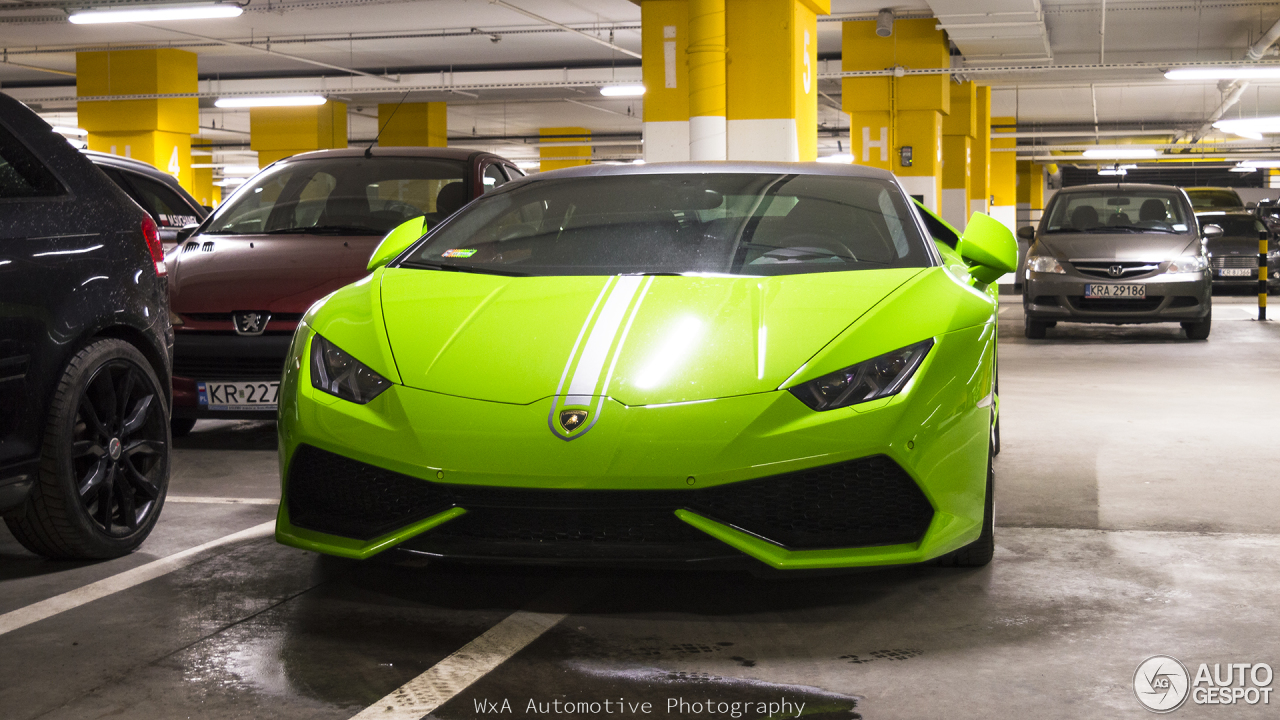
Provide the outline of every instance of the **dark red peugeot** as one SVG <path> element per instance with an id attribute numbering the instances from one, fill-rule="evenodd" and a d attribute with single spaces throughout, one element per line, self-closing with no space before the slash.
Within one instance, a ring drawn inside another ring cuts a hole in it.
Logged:
<path id="1" fill-rule="evenodd" d="M 244 184 L 169 254 L 169 273 L 174 331 L 173 434 L 189 433 L 198 418 L 273 419 L 276 409 L 278 385 L 291 336 L 306 309 L 323 296 L 364 276 L 369 257 L 383 235 L 403 222 L 423 215 L 429 228 L 483 193 L 524 174 L 510 161 L 489 153 L 447 148 L 389 148 L 331 150 L 302 154 L 275 163 Z"/>

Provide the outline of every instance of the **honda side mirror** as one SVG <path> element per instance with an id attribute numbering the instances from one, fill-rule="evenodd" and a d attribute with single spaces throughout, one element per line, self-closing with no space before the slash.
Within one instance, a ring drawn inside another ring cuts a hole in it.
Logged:
<path id="1" fill-rule="evenodd" d="M 1017 238 L 1030 242 L 1034 242 L 1035 238 L 1035 226 L 1025 226 L 1018 229 L 1016 234 Z"/>
<path id="2" fill-rule="evenodd" d="M 1016 270 L 1018 259 L 1018 246 L 1013 233 L 1004 225 L 985 213 L 974 212 L 970 218 L 957 249 L 961 257 L 970 267 L 970 274 L 981 283 L 990 283 L 1002 276 Z"/>
<path id="3" fill-rule="evenodd" d="M 422 237 L 426 229 L 425 216 L 418 216 L 401 224 L 389 232 L 378 245 L 373 252 L 367 265 L 367 270 L 372 271 L 385 265 Z"/>
<path id="4" fill-rule="evenodd" d="M 1223 236 L 1224 232 L 1222 228 L 1215 224 L 1206 224 L 1202 230 L 1202 235 L 1205 240 L 1210 240 L 1220 238 Z"/>

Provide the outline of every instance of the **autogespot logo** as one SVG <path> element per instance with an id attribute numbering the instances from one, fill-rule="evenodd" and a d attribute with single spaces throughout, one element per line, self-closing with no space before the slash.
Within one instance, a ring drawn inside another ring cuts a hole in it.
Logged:
<path id="1" fill-rule="evenodd" d="M 1140 664 L 1134 674 L 1133 686 L 1136 697 L 1145 708 L 1156 713 L 1167 713 L 1177 709 L 1187 701 L 1190 677 L 1184 665 L 1172 656 L 1158 655 L 1147 659 Z"/>

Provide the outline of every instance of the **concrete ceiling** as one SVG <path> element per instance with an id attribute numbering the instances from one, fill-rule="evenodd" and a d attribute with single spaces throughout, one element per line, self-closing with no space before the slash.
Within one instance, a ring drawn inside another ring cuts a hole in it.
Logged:
<path id="1" fill-rule="evenodd" d="M 527 79 L 583 73 L 592 80 L 636 78 L 638 61 L 623 51 L 640 51 L 639 7 L 627 0 L 508 0 L 513 5 L 616 45 L 614 49 L 483 0 L 253 0 L 240 18 L 142 25 L 72 25 L 64 21 L 66 2 L 0 0 L 0 86 L 26 100 L 44 100 L 42 111 L 62 121 L 74 122 L 74 50 L 114 47 L 181 46 L 198 53 L 203 91 L 230 87 L 313 88 L 318 82 L 333 93 L 350 86 L 351 135 L 358 139 L 376 132 L 376 103 L 398 100 L 405 85 L 421 88 L 465 79 L 487 87 L 455 93 L 419 89 L 410 93 L 410 100 L 449 100 L 452 137 L 535 135 L 539 126 L 582 125 L 598 133 L 639 133 L 642 101 L 601 99 L 595 87 L 514 87 Z M 1204 121 L 1222 99 L 1215 82 L 1170 82 L 1155 68 L 1124 69 L 1114 65 L 1132 63 L 1174 64 L 1237 59 L 1280 15 L 1280 0 L 1173 0 L 1106 2 L 1105 32 L 1100 2 L 1052 2 L 1045 0 L 914 0 L 889 4 L 899 14 L 935 17 L 953 32 L 958 64 L 973 67 L 1046 64 L 1087 66 L 1064 71 L 1021 70 L 971 76 L 993 86 L 993 114 L 1013 116 L 1022 124 L 1189 127 Z M 833 17 L 819 23 L 818 46 L 826 73 L 839 71 L 840 16 L 873 15 L 885 0 L 833 0 Z M 1228 116 L 1280 114 L 1280 82 L 1254 82 Z M 202 99 L 201 125 L 227 129 L 208 133 L 231 144 L 247 130 L 247 113 L 219 111 Z M 848 118 L 823 101 L 819 119 L 829 130 L 820 141 L 823 151 L 833 151 Z M 304 61 L 392 76 L 392 81 L 352 76 Z M 830 78 L 819 85 L 831 101 L 839 102 L 840 82 Z M 635 155 L 636 148 L 618 147 L 615 156 Z"/>

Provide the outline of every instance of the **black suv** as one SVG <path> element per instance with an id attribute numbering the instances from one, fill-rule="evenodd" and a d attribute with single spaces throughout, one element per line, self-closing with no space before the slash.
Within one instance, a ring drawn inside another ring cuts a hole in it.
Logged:
<path id="1" fill-rule="evenodd" d="M 156 222 L 87 159 L 21 103 L 0 92 L 0 513 L 17 540 L 34 552 L 54 558 L 109 558 L 131 552 L 148 536 L 162 508 L 169 480 L 169 422 L 172 340 L 162 248 Z"/>

